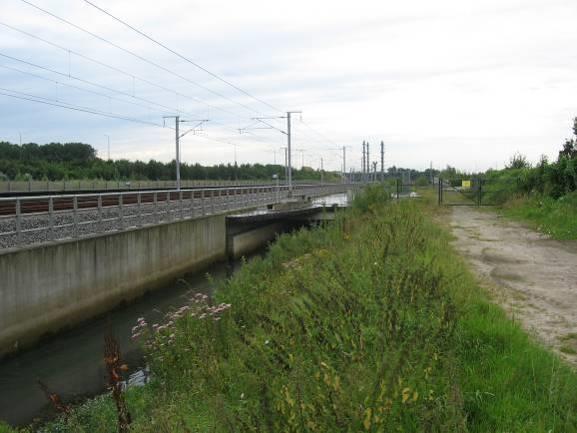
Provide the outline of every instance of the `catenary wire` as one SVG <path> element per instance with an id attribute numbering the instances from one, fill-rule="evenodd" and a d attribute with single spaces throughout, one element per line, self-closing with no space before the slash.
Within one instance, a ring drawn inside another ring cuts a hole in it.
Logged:
<path id="1" fill-rule="evenodd" d="M 160 42 L 149 35 L 124 21 L 111 13 L 88 0 L 83 1 L 103 13 L 137 33 L 175 55 L 176 56 L 192 65 L 208 74 L 214 78 L 226 84 L 241 93 L 278 112 L 282 112 L 282 111 L 263 100 L 252 95 L 243 89 L 235 85 L 204 67 Z"/>
<path id="2" fill-rule="evenodd" d="M 209 103 L 197 97 L 183 94 L 173 89 L 168 88 L 159 84 L 143 78 L 101 61 L 85 55 L 77 51 L 70 49 L 58 44 L 10 25 L 0 21 L 0 25 L 20 33 L 66 52 L 93 63 L 142 82 L 167 92 L 178 96 L 187 99 L 206 105 L 208 108 L 217 110 L 240 119 L 238 114 L 233 112 Z"/>
<path id="3" fill-rule="evenodd" d="M 209 88 L 165 67 L 134 52 L 90 31 L 43 8 L 27 0 L 19 0 L 22 2 L 58 20 L 109 45 L 114 47 L 144 62 L 162 70 L 191 84 L 226 100 L 234 104 L 236 104 L 252 112 L 260 114 L 257 110 L 245 105 Z"/>
<path id="4" fill-rule="evenodd" d="M 5 93 L 6 92 L 18 93 L 26 95 L 26 94 L 8 89 L 0 88 L 0 95 L 21 100 L 29 101 L 51 106 L 58 107 L 74 111 L 82 112 L 86 113 L 114 119 L 127 121 L 163 128 L 164 126 L 156 123 L 115 114 L 111 113 L 102 112 L 88 108 L 57 102 L 53 102 L 45 98 L 38 97 L 33 95 L 21 96 Z"/>

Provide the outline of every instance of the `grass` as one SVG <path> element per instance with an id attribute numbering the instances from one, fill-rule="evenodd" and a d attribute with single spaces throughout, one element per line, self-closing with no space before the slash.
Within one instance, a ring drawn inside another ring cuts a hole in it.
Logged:
<path id="1" fill-rule="evenodd" d="M 572 355 L 577 354 L 577 350 L 570 346 L 566 345 L 562 345 L 559 349 L 563 353 Z"/>
<path id="2" fill-rule="evenodd" d="M 536 229 L 550 236 L 555 239 L 564 240 L 570 240 L 577 239 L 577 193 L 570 193 L 558 199 L 547 197 L 519 198 L 508 201 L 503 207 L 503 212 L 508 217 L 526 222 Z"/>
<path id="3" fill-rule="evenodd" d="M 154 379 L 150 385 L 127 392 L 127 403 L 133 417 L 132 432 L 394 432 L 577 432 L 577 375 L 551 353 L 537 344 L 497 306 L 491 303 L 450 245 L 450 234 L 433 222 L 433 207 L 423 202 L 386 203 L 388 197 L 375 189 L 357 200 L 354 208 L 328 226 L 280 237 L 265 259 L 253 261 L 219 289 L 215 306 L 206 305 L 201 298 L 194 298 L 186 309 L 173 313 L 165 329 L 142 328 Z M 116 417 L 112 400 L 104 395 L 75 410 L 71 417 L 46 425 L 40 432 L 116 432 Z"/>

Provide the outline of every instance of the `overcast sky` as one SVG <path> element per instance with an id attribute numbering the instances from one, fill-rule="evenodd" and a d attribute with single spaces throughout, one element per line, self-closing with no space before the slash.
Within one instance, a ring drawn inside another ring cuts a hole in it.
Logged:
<path id="1" fill-rule="evenodd" d="M 26 0 L 117 45 L 116 48 L 19 0 L 0 0 L 0 93 L 114 115 L 144 122 L 113 119 L 0 95 L 0 140 L 31 142 L 80 141 L 94 145 L 105 158 L 107 135 L 111 137 L 112 158 L 171 160 L 174 154 L 174 130 L 162 127 L 162 116 L 178 114 L 187 119 L 210 119 L 201 129 L 182 138 L 183 160 L 205 164 L 234 161 L 235 147 L 239 162 L 272 163 L 275 157 L 280 164 L 286 137 L 276 129 L 266 130 L 251 118 L 282 116 L 281 110 L 303 110 L 302 118 L 295 114 L 293 147 L 295 163 L 319 168 L 321 156 L 327 169 L 341 169 L 341 146 L 347 146 L 347 168 L 360 166 L 362 140 L 371 142 L 371 159 L 376 160 L 380 140 L 386 145 L 386 165 L 421 167 L 452 165 L 469 171 L 501 166 L 518 150 L 535 162 L 542 153 L 555 158 L 565 138 L 570 137 L 572 120 L 577 114 L 577 2 L 573 0 L 436 0 L 373 1 L 297 0 L 286 2 L 255 0 L 164 0 L 160 3 L 131 0 L 93 0 L 95 4 L 130 23 L 200 65 L 256 97 L 251 98 L 147 40 L 81 0 Z M 287 126 L 281 118 L 269 122 L 281 130 Z"/>

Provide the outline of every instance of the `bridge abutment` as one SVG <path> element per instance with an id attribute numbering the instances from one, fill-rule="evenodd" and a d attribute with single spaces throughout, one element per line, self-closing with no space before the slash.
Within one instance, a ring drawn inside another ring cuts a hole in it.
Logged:
<path id="1" fill-rule="evenodd" d="M 128 301 L 149 290 L 161 287 L 183 273 L 198 270 L 212 263 L 226 258 L 226 248 L 225 215 L 216 215 L 195 219 L 190 219 L 74 240 L 66 240 L 15 250 L 0 251 L 0 355 L 31 344 L 43 335 L 57 331 L 107 311 L 123 301 Z"/>

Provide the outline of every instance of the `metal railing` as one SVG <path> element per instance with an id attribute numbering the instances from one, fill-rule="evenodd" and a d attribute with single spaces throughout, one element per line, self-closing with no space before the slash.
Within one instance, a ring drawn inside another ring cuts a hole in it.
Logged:
<path id="1" fill-rule="evenodd" d="M 11 248 L 69 238 L 77 238 L 136 227 L 237 211 L 272 204 L 288 197 L 288 188 L 283 185 L 269 185 L 265 186 L 246 186 L 242 187 L 146 191 L 66 195 L 32 196 L 9 198 L 0 198 L 0 248 Z M 294 196 L 304 195 L 314 197 L 343 192 L 353 186 L 348 184 L 313 185 L 295 185 Z"/>
<path id="2" fill-rule="evenodd" d="M 36 192 L 40 193 L 48 192 L 101 191 L 118 191 L 122 190 L 131 191 L 135 191 L 145 189 L 157 189 L 161 190 L 176 189 L 176 182 L 173 180 L 164 180 L 150 181 L 146 180 L 138 181 L 127 181 L 115 180 L 111 181 L 99 180 L 73 180 L 51 181 L 46 180 L 4 181 L 0 180 L 0 193 Z M 273 184 L 270 180 L 181 180 L 181 188 L 251 186 Z M 306 183 L 311 184 L 320 183 L 317 181 L 298 181 L 294 183 Z"/>

